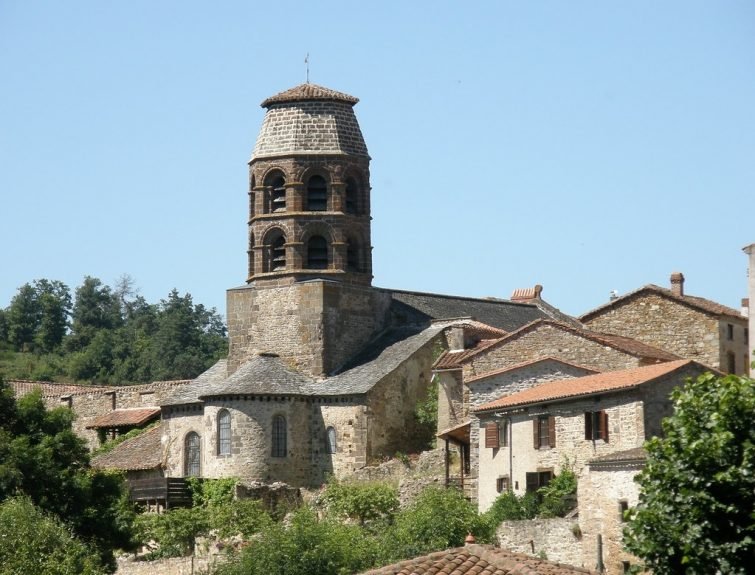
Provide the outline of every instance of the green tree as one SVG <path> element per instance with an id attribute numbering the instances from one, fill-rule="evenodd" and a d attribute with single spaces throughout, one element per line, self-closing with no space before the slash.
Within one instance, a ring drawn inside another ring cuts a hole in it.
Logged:
<path id="1" fill-rule="evenodd" d="M 751 573 L 755 560 L 755 426 L 752 421 L 755 410 L 755 380 L 735 376 L 717 377 L 705 374 L 673 391 L 674 414 L 663 422 L 664 437 L 651 439 L 646 445 L 648 456 L 646 466 L 637 478 L 640 488 L 639 506 L 633 511 L 625 535 L 627 549 L 643 559 L 648 567 L 658 574 L 740 574 Z"/>
<path id="2" fill-rule="evenodd" d="M 56 575 L 98 575 L 106 573 L 100 565 L 98 555 L 78 538 L 72 535 L 68 527 L 55 516 L 45 513 L 37 507 L 27 498 L 11 498 L 0 503 L 0 575 L 26 575 L 33 574 Z"/>
<path id="3" fill-rule="evenodd" d="M 327 504 L 329 512 L 339 516 L 357 520 L 363 525 L 368 521 L 387 518 L 393 514 L 399 507 L 399 501 L 397 489 L 393 486 L 384 482 L 340 482 L 334 481 L 329 483 L 323 495 L 323 500 Z"/>
<path id="4" fill-rule="evenodd" d="M 56 515 L 70 526 L 78 536 L 98 550 L 104 565 L 112 567 L 114 563 L 112 552 L 115 548 L 128 548 L 132 543 L 130 530 L 133 514 L 126 502 L 122 476 L 95 471 L 89 467 L 89 454 L 85 444 L 71 429 L 72 412 L 64 407 L 47 411 L 38 393 L 29 394 L 16 401 L 7 386 L 0 380 L 0 501 L 19 494 L 27 495 L 34 504 L 46 511 Z"/>
<path id="5" fill-rule="evenodd" d="M 97 278 L 86 276 L 81 286 L 76 289 L 72 315 L 71 336 L 68 341 L 68 350 L 75 351 L 85 348 L 100 330 L 111 330 L 121 325 L 123 320 L 121 310 L 119 296 L 113 293 L 110 287 L 103 284 L 101 280 Z"/>
<path id="6" fill-rule="evenodd" d="M 62 343 L 67 331 L 72 302 L 69 287 L 60 281 L 42 279 L 34 282 L 34 286 L 37 296 L 37 303 L 39 314 L 39 320 L 34 339 L 36 349 L 44 353 L 49 353 L 59 348 Z"/>
<path id="7" fill-rule="evenodd" d="M 36 291 L 31 284 L 27 283 L 18 289 L 16 294 L 12 299 L 7 312 L 8 332 L 8 340 L 18 351 L 25 351 L 30 349 L 36 332 L 40 317 Z"/>

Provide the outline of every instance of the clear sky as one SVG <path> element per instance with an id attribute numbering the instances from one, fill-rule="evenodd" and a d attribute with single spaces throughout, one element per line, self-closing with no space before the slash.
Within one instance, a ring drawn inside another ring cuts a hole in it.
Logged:
<path id="1" fill-rule="evenodd" d="M 60 1 L 0 0 L 0 307 L 7 306 L 19 285 L 37 278 L 60 279 L 73 289 L 89 274 L 111 285 L 123 274 L 131 275 L 148 301 L 156 302 L 174 288 L 225 314 L 225 289 L 243 284 L 246 273 L 247 163 L 264 114 L 262 99 L 305 81 L 305 56 L 309 52 L 311 81 L 361 98 L 355 109 L 371 155 L 375 286 L 463 295 L 509 297 L 514 288 L 543 284 L 545 300 L 575 315 L 607 302 L 611 289 L 624 293 L 651 282 L 666 286 L 672 270 L 686 274 L 686 291 L 738 308 L 746 292 L 746 258 L 740 249 L 755 240 L 755 2 L 745 1 L 389 1 Z"/>

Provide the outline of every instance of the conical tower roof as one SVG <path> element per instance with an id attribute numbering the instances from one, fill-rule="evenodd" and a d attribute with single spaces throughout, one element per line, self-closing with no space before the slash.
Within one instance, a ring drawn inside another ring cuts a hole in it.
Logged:
<path id="1" fill-rule="evenodd" d="M 274 104 L 285 102 L 296 102 L 320 100 L 342 101 L 353 105 L 360 101 L 356 97 L 324 87 L 315 84 L 305 83 L 279 93 L 266 99 L 261 103 L 261 107 L 268 108 Z"/>

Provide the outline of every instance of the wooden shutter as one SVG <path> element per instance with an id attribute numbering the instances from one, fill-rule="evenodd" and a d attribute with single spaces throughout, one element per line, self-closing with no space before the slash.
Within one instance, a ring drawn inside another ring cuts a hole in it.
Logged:
<path id="1" fill-rule="evenodd" d="M 533 433 L 534 449 L 538 450 L 540 446 L 539 427 L 539 417 L 535 417 L 533 420 Z"/>
<path id="2" fill-rule="evenodd" d="M 593 440 L 593 412 L 585 412 L 585 440 Z"/>
<path id="3" fill-rule="evenodd" d="M 602 431 L 602 437 L 606 444 L 609 440 L 608 416 L 606 411 L 600 411 L 599 415 L 600 417 L 600 427 Z"/>
<path id="4" fill-rule="evenodd" d="M 499 434 L 498 425 L 495 423 L 488 423 L 485 427 L 485 448 L 499 448 Z"/>
<path id="5" fill-rule="evenodd" d="M 556 445 L 556 441 L 555 420 L 555 416 L 549 416 L 548 419 L 549 441 L 549 446 L 553 449 Z"/>

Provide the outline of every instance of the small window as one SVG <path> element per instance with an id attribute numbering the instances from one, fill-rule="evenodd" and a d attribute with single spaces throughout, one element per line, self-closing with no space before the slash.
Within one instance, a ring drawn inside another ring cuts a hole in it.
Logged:
<path id="1" fill-rule="evenodd" d="M 190 432 L 185 439 L 185 450 L 184 475 L 188 477 L 196 477 L 200 476 L 201 464 L 201 449 L 200 436 L 194 432 Z"/>
<path id="2" fill-rule="evenodd" d="M 499 439 L 501 447 L 507 447 L 508 443 L 509 427 L 508 420 L 504 420 L 499 423 Z"/>
<path id="3" fill-rule="evenodd" d="M 328 248 L 326 239 L 321 236 L 314 236 L 309 239 L 307 246 L 307 268 L 312 269 L 327 269 L 328 265 Z"/>
<path id="4" fill-rule="evenodd" d="M 608 443 L 609 438 L 608 421 L 608 415 L 606 411 L 603 410 L 595 412 L 585 412 L 585 439 L 593 441 L 601 439 Z"/>
<path id="5" fill-rule="evenodd" d="M 278 176 L 272 180 L 271 188 L 271 212 L 286 212 L 286 191 L 285 180 L 282 176 Z"/>
<path id="6" fill-rule="evenodd" d="M 336 441 L 336 432 L 335 428 L 331 426 L 327 428 L 326 433 L 326 453 L 331 454 L 335 454 L 337 446 Z"/>
<path id="7" fill-rule="evenodd" d="M 556 446 L 555 427 L 555 416 L 542 415 L 537 417 L 533 420 L 534 444 L 534 449 L 539 449 Z"/>
<path id="8" fill-rule="evenodd" d="M 626 520 L 626 512 L 628 511 L 629 507 L 628 503 L 626 500 L 622 500 L 620 501 L 619 502 L 619 508 L 620 520 L 623 522 L 627 521 Z"/>
<path id="9" fill-rule="evenodd" d="M 224 456 L 231 454 L 231 416 L 228 410 L 224 409 L 219 411 L 217 421 L 217 438 L 218 436 L 217 451 L 218 455 Z"/>
<path id="10" fill-rule="evenodd" d="M 727 340 L 732 341 L 734 338 L 734 326 L 731 324 L 727 324 Z"/>
<path id="11" fill-rule="evenodd" d="M 272 457 L 286 457 L 287 453 L 287 435 L 286 420 L 284 416 L 280 415 L 276 415 L 273 419 L 272 424 L 272 449 L 271 453 Z"/>
<path id="12" fill-rule="evenodd" d="M 502 477 L 498 477 L 496 481 L 496 489 L 498 493 L 502 493 L 502 492 L 510 490 L 510 482 L 508 476 L 504 476 Z"/>
<path id="13" fill-rule="evenodd" d="M 545 471 L 530 472 L 526 473 L 526 491 L 531 493 L 536 491 L 540 488 L 545 486 L 552 480 L 553 476 L 552 470 L 543 470 Z"/>
<path id="14" fill-rule="evenodd" d="M 728 373 L 732 374 L 736 374 L 736 358 L 734 352 L 727 352 L 727 369 Z"/>
<path id="15" fill-rule="evenodd" d="M 345 198 L 346 212 L 350 214 L 358 214 L 358 187 L 355 180 L 353 178 L 349 178 L 346 183 Z"/>
<path id="16" fill-rule="evenodd" d="M 494 422 L 490 422 L 485 425 L 485 447 L 495 449 L 499 448 L 499 429 L 498 424 Z"/>
<path id="17" fill-rule="evenodd" d="M 631 563 L 628 561 L 622 561 L 622 573 L 626 574 L 631 573 Z"/>
<path id="18" fill-rule="evenodd" d="M 327 183 L 323 177 L 318 175 L 314 175 L 309 179 L 307 187 L 307 211 L 323 211 L 327 210 Z"/>
<path id="19" fill-rule="evenodd" d="M 276 271 L 285 270 L 286 266 L 286 250 L 285 245 L 286 241 L 284 236 L 280 236 L 271 244 L 271 271 Z"/>

